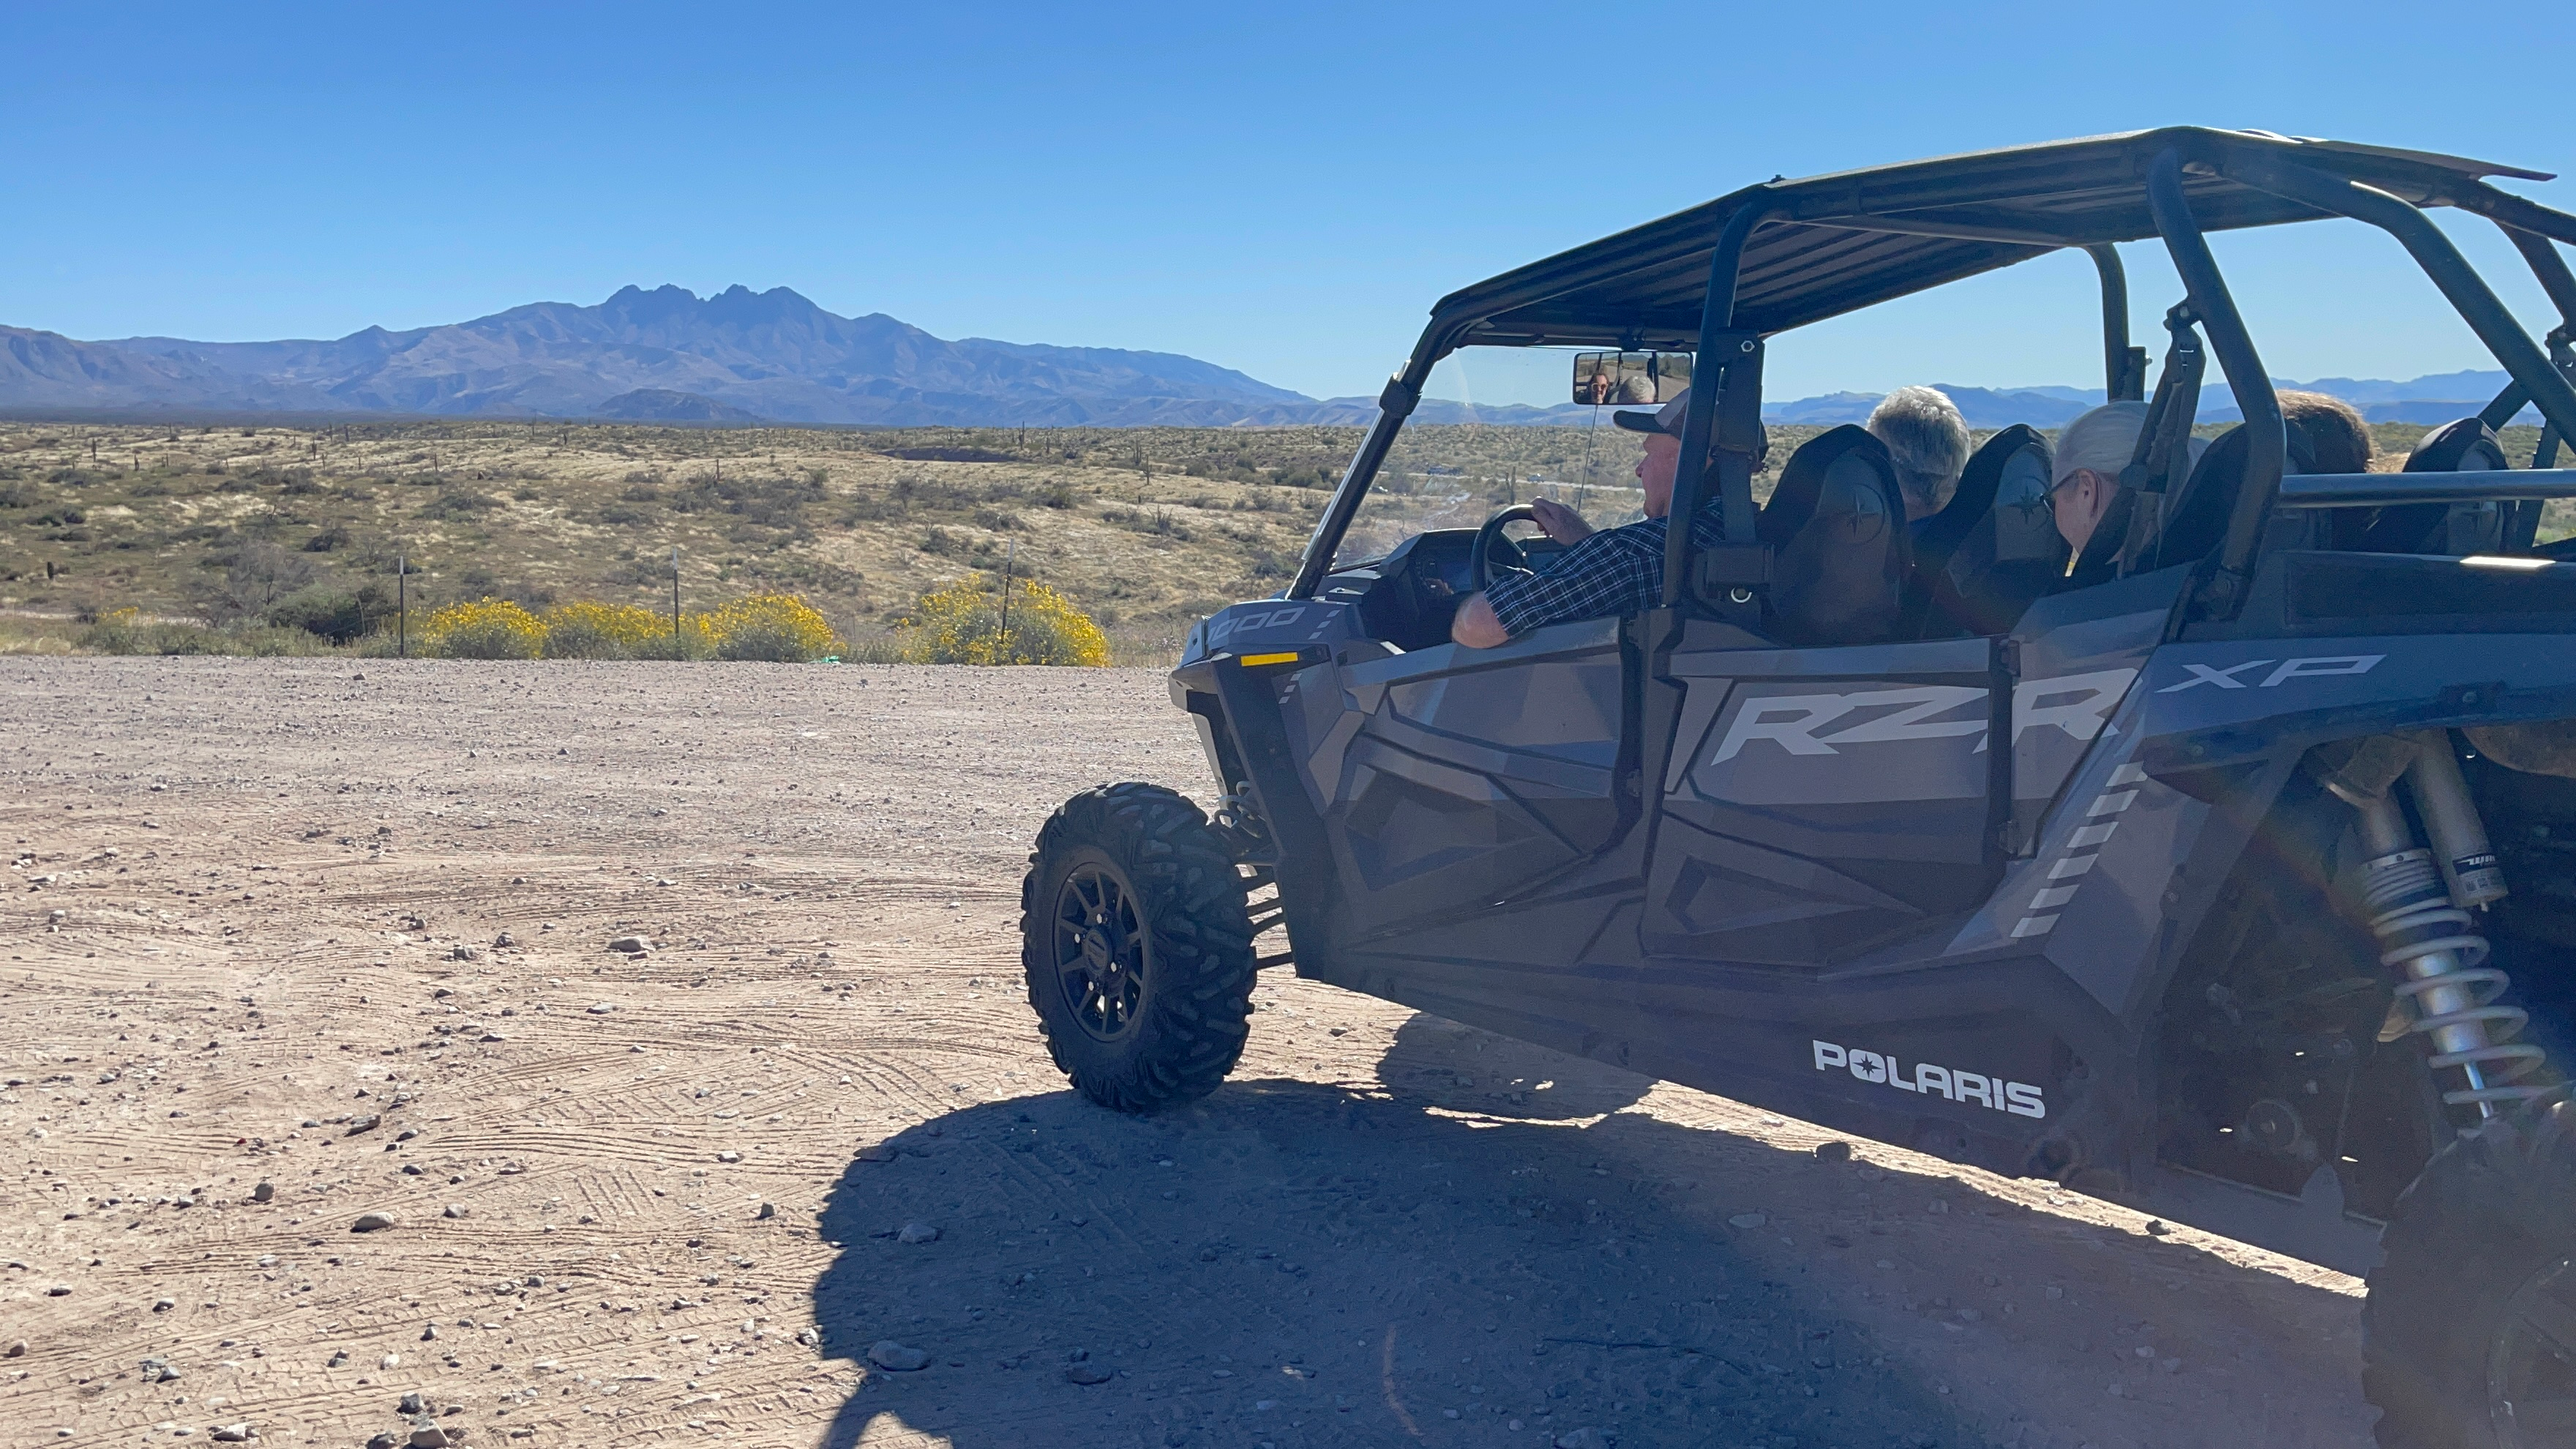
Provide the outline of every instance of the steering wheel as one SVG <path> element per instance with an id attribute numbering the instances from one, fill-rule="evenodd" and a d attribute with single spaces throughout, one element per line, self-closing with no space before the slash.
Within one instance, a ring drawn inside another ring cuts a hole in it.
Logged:
<path id="1" fill-rule="evenodd" d="M 1513 521 L 1535 521 L 1535 511 L 1529 504 L 1515 504 L 1496 511 L 1482 524 L 1474 540 L 1471 557 L 1471 576 L 1474 588 L 1479 591 L 1489 588 L 1497 574 L 1496 554 L 1505 554 L 1502 567 L 1515 568 L 1527 567 L 1527 556 L 1521 546 L 1505 537 L 1502 530 Z"/>

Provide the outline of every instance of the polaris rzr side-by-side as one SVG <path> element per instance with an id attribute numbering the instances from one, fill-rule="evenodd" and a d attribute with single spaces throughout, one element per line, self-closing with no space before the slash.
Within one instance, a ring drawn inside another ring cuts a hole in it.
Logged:
<path id="1" fill-rule="evenodd" d="M 1255 971 L 1266 965 L 1998 1173 L 2038 1176 L 2369 1278 L 2364 1385 L 2389 1446 L 2576 1445 L 2576 1112 L 2556 1093 L 2576 1017 L 2576 542 L 2536 543 L 2545 500 L 2576 496 L 2557 444 L 2575 430 L 2576 219 L 2489 184 L 2536 174 L 2444 155 L 2179 127 L 1763 184 L 1471 286 L 1440 301 L 1280 596 L 1230 606 L 1197 625 L 1171 682 L 1216 771 L 1213 818 L 1176 791 L 1130 782 L 1076 796 L 1044 826 L 1023 891 L 1028 994 L 1057 1064 L 1096 1102 L 1142 1112 L 1208 1093 L 1239 1058 Z M 2078 549 L 2052 525 L 2049 437 L 2014 426 L 1982 445 L 1942 511 L 1910 527 L 1888 452 L 1862 428 L 1835 428 L 1797 448 L 1758 503 L 1764 349 L 1778 333 L 2071 247 L 2099 267 L 2107 397 L 2146 406 L 2114 503 Z M 1494 649 L 1449 642 L 1460 601 L 1543 551 L 1504 532 L 1526 507 L 1396 540 L 1362 511 L 1435 362 L 1468 346 L 1574 346 L 1584 400 L 1662 399 L 1688 378 L 1670 516 L 1723 525 L 1666 529 L 1656 608 L 1529 629 Z M 2325 473 L 2280 406 L 2205 234 L 2341 216 L 2399 242 L 2512 379 L 2480 414 L 2432 431 L 2398 472 Z M 2425 211 L 2441 205 L 2498 225 L 2536 275 L 2560 325 L 2535 344 Z M 2154 240 L 2181 278 L 2151 399 L 2118 245 Z M 2205 357 L 2214 356 L 2245 421 L 2201 450 L 2191 444 Z M 2510 467 L 2497 432 L 2528 405 L 2546 422 L 2528 467 Z"/>

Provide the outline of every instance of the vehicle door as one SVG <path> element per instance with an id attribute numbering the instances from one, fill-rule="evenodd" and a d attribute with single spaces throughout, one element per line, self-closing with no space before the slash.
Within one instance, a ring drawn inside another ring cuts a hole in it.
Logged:
<path id="1" fill-rule="evenodd" d="M 1641 934 L 1648 954 L 1812 968 L 1850 957 L 1929 918 L 1973 907 L 1992 886 L 2000 865 L 1998 799 L 2009 790 L 2007 770 L 1986 748 L 1999 708 L 2012 697 L 2000 641 L 1986 638 L 1801 649 L 1746 647 L 1751 637 L 1721 625 L 1693 623 L 1672 656 L 1668 676 L 1683 690 L 1673 744 L 1660 786 Z"/>
<path id="2" fill-rule="evenodd" d="M 1300 672 L 1284 710 L 1290 741 L 1325 826 L 1338 888 L 1337 934 L 1346 940 L 1408 920 L 1492 905 L 1613 843 L 1623 827 L 1620 772 L 1627 695 L 1617 621 L 1602 619 L 1540 628 L 1498 649 L 1474 650 L 1451 644 Z"/>

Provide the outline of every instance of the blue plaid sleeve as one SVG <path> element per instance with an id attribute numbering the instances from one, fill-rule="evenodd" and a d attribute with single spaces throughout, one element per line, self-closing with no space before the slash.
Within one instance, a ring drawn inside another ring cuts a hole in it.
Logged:
<path id="1" fill-rule="evenodd" d="M 1515 636 L 1546 625 L 1581 619 L 1630 616 L 1651 609 L 1660 602 L 1667 534 L 1666 521 L 1653 519 L 1594 533 L 1559 554 L 1543 572 L 1510 574 L 1496 580 L 1485 594 L 1505 632 Z M 1714 514 L 1704 514 L 1694 522 L 1694 542 L 1703 546 L 1723 540 L 1723 526 Z"/>

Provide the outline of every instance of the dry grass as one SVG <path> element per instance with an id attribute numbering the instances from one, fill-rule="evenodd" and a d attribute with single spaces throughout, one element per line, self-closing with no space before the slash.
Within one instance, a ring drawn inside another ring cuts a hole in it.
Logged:
<path id="1" fill-rule="evenodd" d="M 414 610 L 492 594 L 536 607 L 575 598 L 667 609 L 676 545 L 684 605 L 704 609 L 753 592 L 789 591 L 813 600 L 863 657 L 924 591 L 1004 563 L 1057 589 L 1104 625 L 1119 663 L 1167 662 L 1193 619 L 1231 600 L 1270 594 L 1286 582 L 1331 486 L 1360 440 L 1358 429 L 926 430 L 712 429 L 536 423 L 362 424 L 325 428 L 0 423 L 0 612 L 0 653 L 71 648 L 80 626 L 25 618 L 28 613 L 97 617 L 125 607 L 234 625 L 272 618 L 282 598 L 377 591 L 368 618 L 390 605 L 395 559 L 408 557 Z M 1495 506 L 1543 492 L 1574 499 L 1604 524 L 1633 511 L 1633 441 L 1611 429 L 1462 427 L 1408 428 L 1362 532 L 1475 523 Z M 1773 465 L 1819 429 L 1773 428 Z M 2424 429 L 2382 425 L 2380 446 L 2401 453 Z M 2537 430 L 2507 429 L 2507 449 L 2527 461 Z M 2576 524 L 2553 504 L 2550 535 Z"/>

